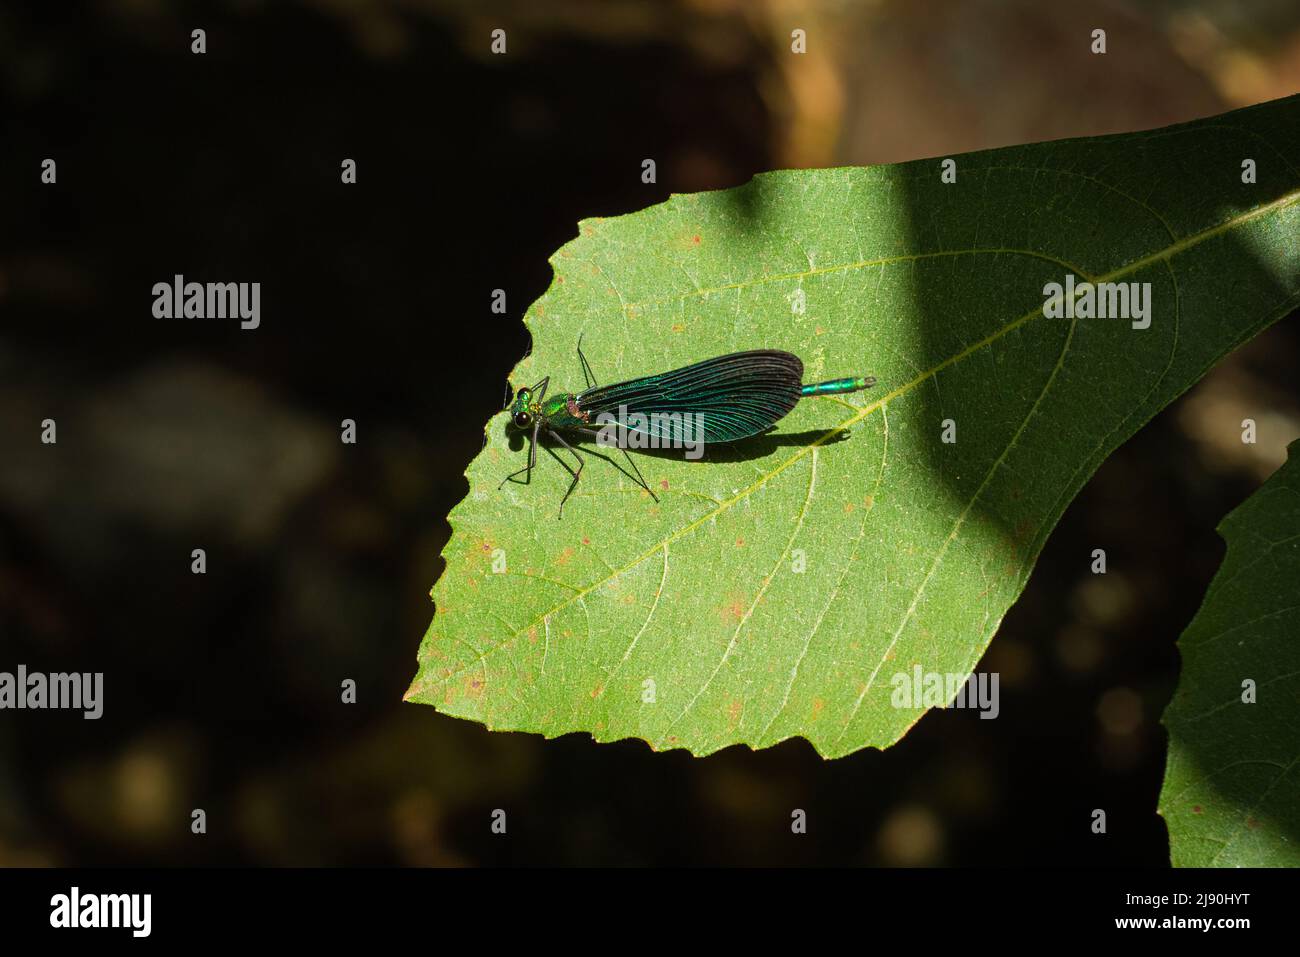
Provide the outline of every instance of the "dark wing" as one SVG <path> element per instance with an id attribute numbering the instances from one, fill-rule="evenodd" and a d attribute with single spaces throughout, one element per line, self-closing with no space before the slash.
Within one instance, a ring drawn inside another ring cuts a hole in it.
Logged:
<path id="1" fill-rule="evenodd" d="M 799 357 L 783 351 L 755 350 L 716 357 L 677 370 L 590 389 L 575 397 L 579 407 L 590 414 L 593 426 L 602 412 L 618 417 L 621 405 L 629 413 L 647 417 L 647 423 L 629 429 L 664 439 L 689 441 L 701 437 L 682 415 L 699 416 L 692 426 L 702 429 L 705 443 L 727 443 L 763 432 L 791 411 L 801 396 L 803 366 Z"/>

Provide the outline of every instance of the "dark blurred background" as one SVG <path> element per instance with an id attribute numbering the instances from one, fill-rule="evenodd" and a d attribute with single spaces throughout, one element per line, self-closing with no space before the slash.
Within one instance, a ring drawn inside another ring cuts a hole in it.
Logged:
<path id="1" fill-rule="evenodd" d="M 496 733 L 399 700 L 414 673 L 451 506 L 467 493 L 463 473 L 528 341 L 519 317 L 549 283 L 548 257 L 587 216 L 632 212 L 679 192 L 734 186 L 766 169 L 888 162 L 1045 139 L 1164 126 L 1300 90 L 1300 7 L 1290 0 L 1100 3 L 735 0 L 480 3 L 451 0 L 179 3 L 110 0 L 0 7 L 0 671 L 105 671 L 105 717 L 9 710 L 0 714 L 0 864 L 826 863 L 1007 865 L 1167 864 L 1167 835 L 1154 810 L 1165 758 L 1159 718 L 1178 678 L 1176 643 L 1224 552 L 1213 527 L 1278 465 L 1300 430 L 1295 321 L 1283 321 L 1228 360 L 1112 457 L 1066 513 L 982 665 L 1002 673 L 1002 716 L 932 711 L 895 747 L 826 762 L 800 739 L 757 753 L 739 746 L 702 760 L 644 745 Z M 151 286 L 178 273 L 194 279 L 262 282 L 262 325 L 153 319 Z M 1088 573 L 1092 548 L 1108 549 L 1109 575 Z M 1089 832 L 1092 808 L 1108 809 L 1109 835 Z M 490 834 L 489 814 L 508 810 L 509 837 Z M 1088 52 L 1092 28 L 1108 30 L 1107 56 Z M 358 421 L 358 444 L 339 444 L 341 419 Z M 358 161 L 357 186 L 339 183 L 343 157 Z M 789 833 L 794 807 L 808 810 L 809 834 Z M 57 186 L 38 181 L 43 158 L 58 160 Z M 1259 444 L 1242 445 L 1239 422 L 1258 420 Z M 39 443 L 45 417 L 58 420 L 58 446 Z M 793 28 L 807 30 L 809 54 L 788 52 Z M 207 811 L 208 834 L 190 834 L 190 809 Z M 489 33 L 507 30 L 507 55 L 489 54 Z M 488 310 L 496 287 L 508 290 L 508 316 Z M 207 575 L 189 572 L 194 547 L 207 549 Z M 641 184 L 643 158 L 657 159 L 658 184 Z M 207 54 L 191 54 L 191 29 L 207 30 Z M 358 682 L 358 703 L 339 703 L 344 678 Z"/>

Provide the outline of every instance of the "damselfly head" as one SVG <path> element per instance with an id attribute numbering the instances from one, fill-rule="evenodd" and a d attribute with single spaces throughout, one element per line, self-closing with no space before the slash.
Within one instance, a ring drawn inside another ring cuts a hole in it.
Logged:
<path id="1" fill-rule="evenodd" d="M 521 387 L 510 407 L 512 424 L 522 430 L 531 428 L 533 423 L 532 395 L 529 389 Z"/>

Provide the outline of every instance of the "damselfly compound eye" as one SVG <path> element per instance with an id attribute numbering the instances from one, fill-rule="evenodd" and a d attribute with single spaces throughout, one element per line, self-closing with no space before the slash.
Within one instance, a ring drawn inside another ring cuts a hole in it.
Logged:
<path id="1" fill-rule="evenodd" d="M 515 413 L 513 417 L 513 421 L 516 426 L 521 429 L 528 428 L 532 423 L 532 418 L 529 413 L 520 411 Z"/>

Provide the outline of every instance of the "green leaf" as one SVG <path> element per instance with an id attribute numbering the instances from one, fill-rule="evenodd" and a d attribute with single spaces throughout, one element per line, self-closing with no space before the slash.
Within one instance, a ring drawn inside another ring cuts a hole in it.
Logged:
<path id="1" fill-rule="evenodd" d="M 1211 584 L 1202 607 L 1179 641 L 1183 669 L 1178 690 L 1163 718 L 1170 736 L 1169 755 L 1158 810 L 1167 822 L 1174 866 L 1300 866 L 1300 441 L 1290 445 L 1288 460 L 1255 494 L 1226 517 L 1218 529 L 1228 546 L 1226 558 Z"/>
<path id="2" fill-rule="evenodd" d="M 738 189 L 680 196 L 632 215 L 581 222 L 580 235 L 553 256 L 554 283 L 525 316 L 535 347 L 511 375 L 516 387 L 550 376 L 552 389 L 581 390 L 578 338 L 601 383 L 659 372 L 728 352 L 763 347 L 795 351 L 806 364 L 806 381 L 863 373 L 879 377 L 875 390 L 846 397 L 806 399 L 767 437 L 709 450 L 703 461 L 634 453 L 658 504 L 615 467 L 590 455 L 579 488 L 556 520 L 569 473 L 541 450 L 531 485 L 498 483 L 525 462 L 527 444 L 507 437 L 505 413 L 488 422 L 486 447 L 468 468 L 469 496 L 451 512 L 445 571 L 431 593 L 437 605 L 407 697 L 495 728 L 555 734 L 584 730 L 602 741 L 630 737 L 703 755 L 738 742 L 761 748 L 800 734 L 827 757 L 896 742 L 926 708 L 893 700 L 895 675 L 913 670 L 961 677 L 971 672 L 1024 584 L 1046 537 L 1072 497 L 1108 454 L 1224 355 L 1300 303 L 1300 170 L 1300 97 L 1169 129 L 995 150 L 956 157 L 956 183 L 943 183 L 940 159 L 890 166 L 769 173 Z M 1044 287 L 1067 277 L 1152 284 L 1149 329 L 1118 319 L 1046 318 Z M 1247 158 L 1257 165 L 1258 183 L 1241 182 Z M 956 423 L 956 443 L 941 441 L 945 419 Z"/>

